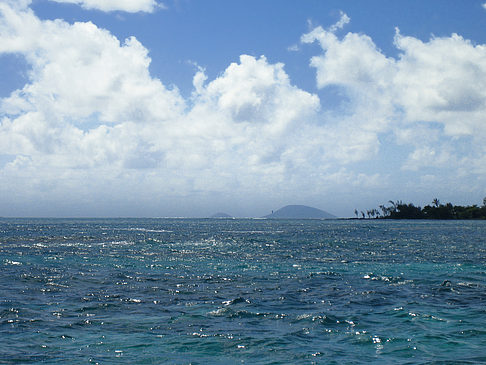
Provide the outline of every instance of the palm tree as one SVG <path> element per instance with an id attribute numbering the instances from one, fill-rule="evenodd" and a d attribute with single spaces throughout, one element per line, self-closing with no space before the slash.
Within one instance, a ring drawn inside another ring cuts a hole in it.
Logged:
<path id="1" fill-rule="evenodd" d="M 383 218 L 384 217 L 386 217 L 389 213 L 389 208 L 384 205 L 380 205 L 379 207 L 382 211 Z"/>
<path id="2" fill-rule="evenodd" d="M 432 203 L 433 203 L 435 207 L 439 207 L 440 203 L 439 199 L 435 198 L 436 199 L 433 199 Z"/>

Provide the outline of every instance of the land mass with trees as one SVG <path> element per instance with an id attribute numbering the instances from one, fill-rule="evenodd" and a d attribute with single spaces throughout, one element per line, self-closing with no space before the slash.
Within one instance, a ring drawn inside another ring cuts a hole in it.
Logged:
<path id="1" fill-rule="evenodd" d="M 355 210 L 356 218 L 397 219 L 486 219 L 486 198 L 484 198 L 482 206 L 474 205 L 466 206 L 454 205 L 450 203 L 442 204 L 438 199 L 434 199 L 431 204 L 424 207 L 416 206 L 411 203 L 404 203 L 401 201 L 389 201 L 387 205 L 380 205 L 378 209 L 374 208 L 366 211 L 367 212 Z"/>

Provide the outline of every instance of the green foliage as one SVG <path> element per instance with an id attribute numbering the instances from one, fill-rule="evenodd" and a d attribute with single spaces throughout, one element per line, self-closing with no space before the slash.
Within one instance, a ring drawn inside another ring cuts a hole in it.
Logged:
<path id="1" fill-rule="evenodd" d="M 439 200 L 436 198 L 432 201 L 432 205 L 427 205 L 423 208 L 422 208 L 411 203 L 406 204 L 401 201 L 389 201 L 390 206 L 380 205 L 381 215 L 379 210 L 373 209 L 368 211 L 368 217 L 373 217 L 385 219 L 486 219 L 486 197 L 483 201 L 483 205 L 479 208 L 477 205 L 467 206 L 455 206 L 450 203 L 445 204 L 441 204 Z"/>
<path id="2" fill-rule="evenodd" d="M 421 208 L 415 206 L 411 203 L 407 204 L 399 203 L 401 204 L 397 204 L 395 210 L 390 211 L 390 218 L 393 219 L 420 219 L 424 218 L 424 216 Z"/>

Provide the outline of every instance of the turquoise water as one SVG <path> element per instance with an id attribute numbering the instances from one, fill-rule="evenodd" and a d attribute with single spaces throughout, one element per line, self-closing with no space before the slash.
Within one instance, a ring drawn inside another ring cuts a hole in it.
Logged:
<path id="1" fill-rule="evenodd" d="M 486 221 L 331 221 L 144 219 L 83 220 L 77 219 L 0 219 L 0 363 L 199 364 L 311 364 L 380 363 L 385 364 L 458 363 L 467 364 L 486 363 Z"/>

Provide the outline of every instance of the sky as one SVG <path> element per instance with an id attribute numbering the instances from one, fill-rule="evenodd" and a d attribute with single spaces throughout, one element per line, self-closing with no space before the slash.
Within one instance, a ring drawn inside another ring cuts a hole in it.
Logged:
<path id="1" fill-rule="evenodd" d="M 258 0 L 0 0 L 0 217 L 205 217 L 221 211 L 239 217 L 259 217 L 288 204 L 305 204 L 341 217 L 354 216 L 354 210 L 367 210 L 396 199 L 424 206 L 434 199 L 459 205 L 481 204 L 486 194 L 486 1 L 434 0 L 299 0 L 262 1 Z"/>

